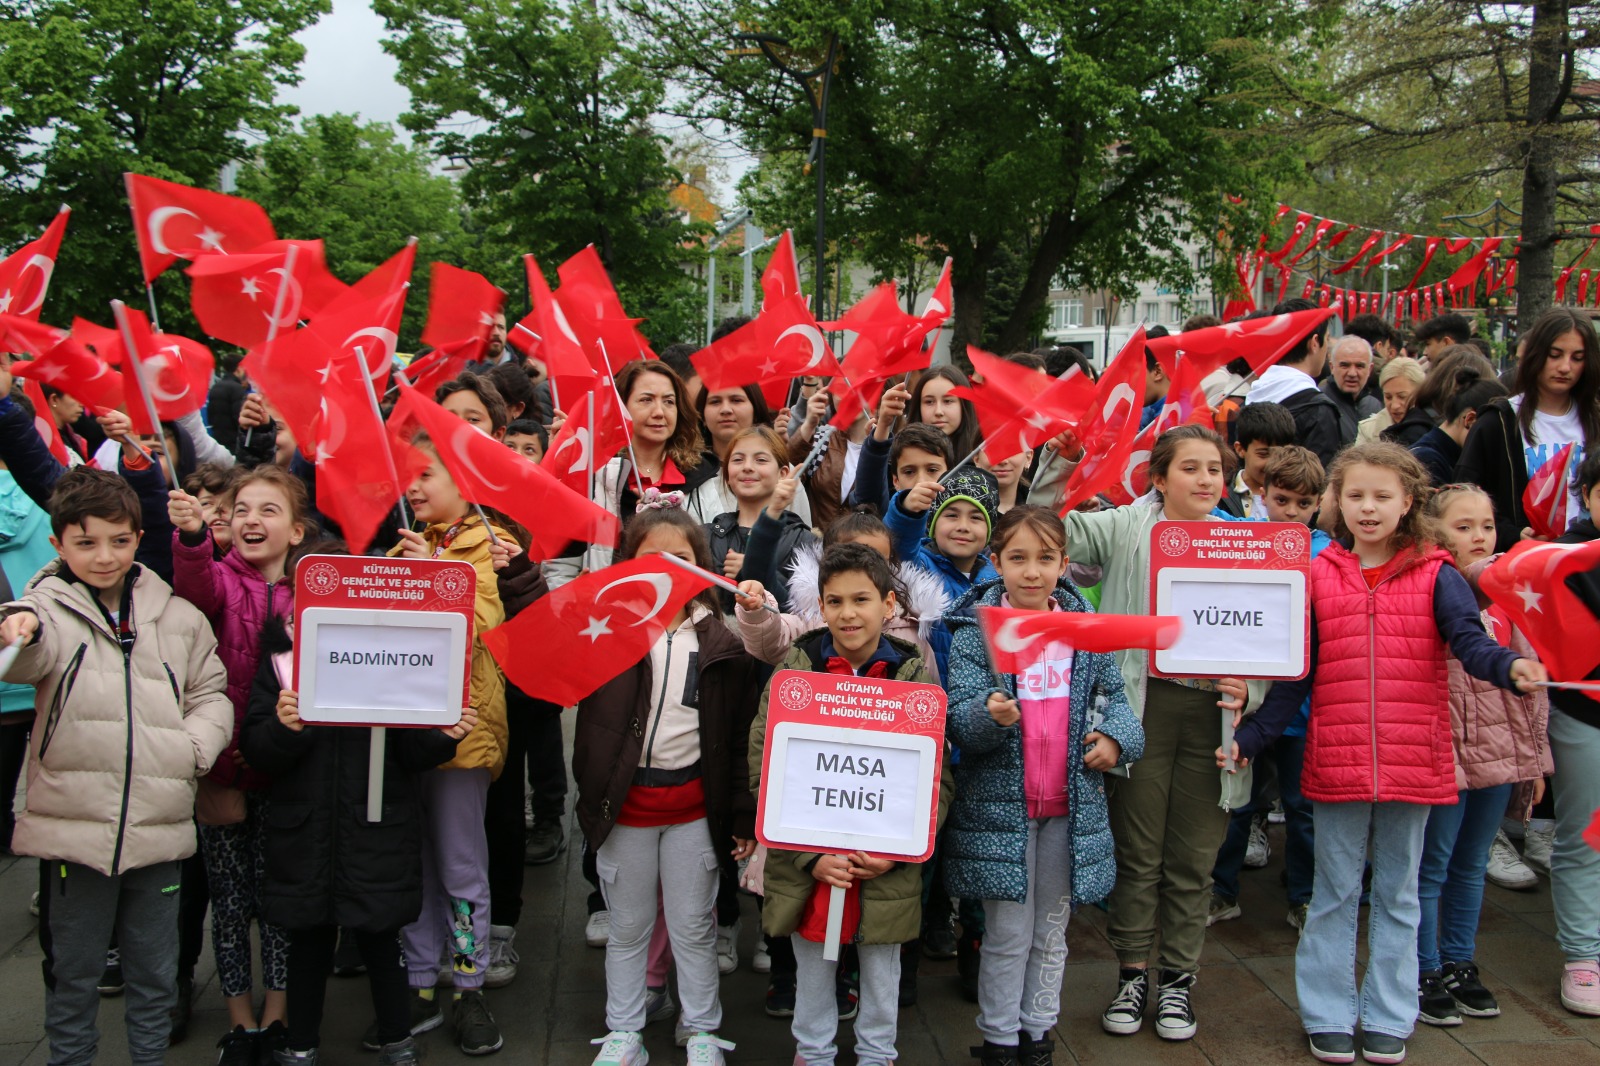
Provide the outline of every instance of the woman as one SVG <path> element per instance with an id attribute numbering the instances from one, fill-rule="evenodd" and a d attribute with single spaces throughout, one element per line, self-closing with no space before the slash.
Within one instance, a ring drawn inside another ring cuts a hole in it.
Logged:
<path id="1" fill-rule="evenodd" d="M 1416 404 L 1416 396 L 1428 374 L 1417 361 L 1403 356 L 1390 360 L 1380 373 L 1379 382 L 1384 398 L 1384 409 L 1366 417 L 1359 423 L 1355 444 L 1369 443 L 1381 439 L 1382 434 L 1400 422 Z"/>
<path id="2" fill-rule="evenodd" d="M 953 388 L 970 386 L 967 376 L 955 366 L 943 365 L 932 369 L 923 374 L 912 389 L 907 408 L 907 421 L 928 423 L 949 436 L 958 463 L 975 450 L 981 441 L 981 431 L 972 401 L 951 396 Z"/>
<path id="3" fill-rule="evenodd" d="M 780 433 L 768 426 L 757 426 L 735 435 L 723 460 L 723 477 L 736 500 L 736 506 L 707 525 L 712 559 L 725 576 L 741 581 L 758 580 L 782 603 L 788 603 L 788 575 L 796 550 L 817 541 L 808 524 L 786 508 L 798 486 L 790 477 L 792 468 L 786 462 L 787 446 Z M 722 592 L 724 607 L 732 612 L 733 595 Z"/>
<path id="4" fill-rule="evenodd" d="M 1451 483 L 1462 452 L 1462 447 L 1476 421 L 1479 408 L 1495 400 L 1503 398 L 1508 394 L 1492 374 L 1483 378 L 1478 367 L 1464 364 L 1455 371 L 1455 389 L 1443 402 L 1440 412 L 1440 424 L 1411 445 L 1411 451 L 1428 470 L 1435 488 Z"/>
<path id="5" fill-rule="evenodd" d="M 721 468 L 731 442 L 736 435 L 755 426 L 773 424 L 773 416 L 760 389 L 755 384 L 713 391 L 701 390 L 695 401 L 695 408 L 711 445 L 702 452 L 702 463 L 714 471 Z M 691 495 L 687 504 L 688 511 L 700 523 L 710 523 L 716 516 L 736 509 L 737 501 L 722 477 L 708 477 Z M 792 508 L 798 516 L 809 523 L 811 513 L 804 492 L 798 494 Z"/>
<path id="6" fill-rule="evenodd" d="M 1526 334 L 1524 352 L 1516 371 L 1515 394 L 1482 410 L 1464 445 L 1454 479 L 1478 484 L 1490 494 L 1499 518 L 1496 551 L 1505 551 L 1515 544 L 1528 524 L 1521 501 L 1530 477 L 1567 444 L 1574 444 L 1573 463 L 1580 463 L 1589 442 L 1600 437 L 1600 342 L 1589 319 L 1563 307 L 1552 307 L 1541 314 Z M 1582 501 L 1575 499 L 1569 512 L 1575 519 L 1583 514 Z"/>

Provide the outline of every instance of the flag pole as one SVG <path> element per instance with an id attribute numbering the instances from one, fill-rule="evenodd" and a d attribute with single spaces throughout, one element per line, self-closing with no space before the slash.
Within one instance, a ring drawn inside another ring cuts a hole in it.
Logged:
<path id="1" fill-rule="evenodd" d="M 501 543 L 500 539 L 493 530 L 488 517 L 481 505 L 474 502 L 472 505 L 480 519 L 491 543 L 497 545 Z"/>
<path id="2" fill-rule="evenodd" d="M 115 322 L 122 335 L 128 361 L 137 380 L 146 413 L 154 434 L 159 437 L 162 433 L 161 423 L 156 411 L 142 359 L 135 345 L 125 303 L 119 300 L 111 300 L 111 306 Z M 152 465 L 157 477 L 165 486 L 166 480 L 161 473 L 159 463 L 152 458 Z"/>
<path id="3" fill-rule="evenodd" d="M 360 374 L 371 407 L 380 426 L 386 426 L 365 360 L 364 347 L 356 344 L 353 348 L 357 355 Z M 381 443 L 388 466 L 390 477 L 398 495 L 397 501 L 403 524 L 409 528 L 410 522 L 405 508 L 404 495 L 406 486 L 399 485 L 397 468 L 386 432 Z"/>
<path id="4" fill-rule="evenodd" d="M 161 332 L 158 311 L 153 289 L 153 283 L 147 280 L 145 285 L 152 326 L 156 332 Z"/>
<path id="5" fill-rule="evenodd" d="M 617 401 L 624 426 L 628 449 L 638 493 L 642 500 L 645 491 L 642 481 L 642 476 L 634 447 L 631 425 L 632 420 L 628 413 L 623 399 L 617 387 L 611 362 L 603 340 L 596 338 L 596 342 L 600 349 L 608 370 L 607 377 Z M 594 428 L 591 420 L 591 434 Z M 591 466 L 594 459 L 591 454 Z"/>
<path id="6" fill-rule="evenodd" d="M 942 474 L 938 480 L 940 484 L 943 484 L 947 478 L 974 460 L 983 449 L 985 442 L 981 440 L 977 447 L 969 453 L 953 466 Z"/>
<path id="7" fill-rule="evenodd" d="M 665 553 L 661 553 L 658 557 L 680 568 L 700 576 L 710 581 L 713 585 L 731 592 L 738 594 L 739 590 L 738 585 L 724 576 L 719 575 L 684 560 L 677 556 Z M 782 614 L 778 608 L 763 602 L 762 608 L 774 614 Z"/>
<path id="8" fill-rule="evenodd" d="M 587 494 L 592 503 L 595 496 L 597 468 L 596 457 L 594 453 L 595 401 L 594 391 L 592 389 L 587 393 L 589 438 L 589 451 L 587 467 Z"/>

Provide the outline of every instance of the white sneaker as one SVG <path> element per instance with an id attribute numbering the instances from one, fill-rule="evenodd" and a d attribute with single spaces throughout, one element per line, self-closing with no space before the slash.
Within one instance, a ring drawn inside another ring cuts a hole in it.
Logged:
<path id="1" fill-rule="evenodd" d="M 676 1012 L 677 1008 L 668 989 L 664 986 L 658 988 L 647 988 L 647 994 L 645 1008 L 647 1025 L 651 1023 L 672 1017 Z"/>
<path id="2" fill-rule="evenodd" d="M 717 927 L 715 948 L 719 973 L 725 975 L 734 972 L 738 966 L 737 941 L 741 925 L 737 919 L 732 925 Z"/>
<path id="3" fill-rule="evenodd" d="M 686 1045 L 688 1066 L 724 1066 L 726 1059 L 724 1053 L 737 1047 L 734 1043 L 722 1039 L 711 1033 L 697 1032 L 690 1036 Z"/>
<path id="4" fill-rule="evenodd" d="M 752 959 L 752 970 L 758 973 L 770 973 L 771 967 L 771 961 L 765 938 L 758 940 Z"/>
<path id="5" fill-rule="evenodd" d="M 1244 864 L 1246 868 L 1257 869 L 1265 867 L 1270 860 L 1271 850 L 1264 826 L 1257 820 L 1252 819 Z"/>
<path id="6" fill-rule="evenodd" d="M 649 1061 L 649 1054 L 643 1045 L 642 1034 L 635 1032 L 612 1031 L 604 1037 L 592 1040 L 590 1044 L 600 1046 L 600 1051 L 591 1066 L 646 1066 Z"/>
<path id="7" fill-rule="evenodd" d="M 1534 889 L 1538 884 L 1538 875 L 1525 864 L 1503 830 L 1496 833 L 1490 848 L 1486 876 L 1489 881 L 1503 888 L 1522 891 Z"/>
<path id="8" fill-rule="evenodd" d="M 590 915 L 586 923 L 585 932 L 586 943 L 591 947 L 602 948 L 607 946 L 609 938 L 609 911 L 601 910 Z"/>
<path id="9" fill-rule="evenodd" d="M 514 947 L 515 928 L 510 926 L 491 925 L 490 956 L 489 967 L 485 975 L 484 988 L 499 988 L 510 984 L 516 978 L 519 957 Z"/>
<path id="10" fill-rule="evenodd" d="M 1523 859 L 1525 864 L 1549 876 L 1555 831 L 1553 825 L 1546 827 L 1539 827 L 1531 823 L 1526 832 L 1524 840 Z"/>
<path id="11" fill-rule="evenodd" d="M 1281 799 L 1279 800 L 1274 800 L 1267 816 L 1267 820 L 1269 824 L 1282 825 L 1286 823 L 1286 814 Z"/>

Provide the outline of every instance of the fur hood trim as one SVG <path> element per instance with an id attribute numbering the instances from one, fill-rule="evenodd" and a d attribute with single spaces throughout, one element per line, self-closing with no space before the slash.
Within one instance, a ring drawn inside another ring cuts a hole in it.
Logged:
<path id="1" fill-rule="evenodd" d="M 896 577 L 907 593 L 907 603 L 897 604 L 896 613 L 915 622 L 919 638 L 926 642 L 935 626 L 943 617 L 950 604 L 950 599 L 942 579 L 931 571 L 911 563 L 901 563 L 896 569 Z M 802 618 L 808 626 L 819 627 L 823 625 L 819 606 L 820 592 L 817 582 L 822 548 L 820 541 L 813 541 L 796 549 L 788 578 L 789 600 L 783 607 L 785 612 Z"/>

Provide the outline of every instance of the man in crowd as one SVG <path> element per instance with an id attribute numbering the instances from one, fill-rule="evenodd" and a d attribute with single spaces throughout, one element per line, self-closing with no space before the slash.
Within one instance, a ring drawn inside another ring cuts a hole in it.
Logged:
<path id="1" fill-rule="evenodd" d="M 1342 447 L 1355 441 L 1358 424 L 1361 420 L 1384 408 L 1381 399 L 1371 395 L 1367 388 L 1372 376 L 1373 350 L 1369 343 L 1359 336 L 1347 335 L 1335 343 L 1329 361 L 1328 376 L 1321 384 L 1322 391 L 1335 404 L 1339 414 L 1339 434 Z"/>
<path id="2" fill-rule="evenodd" d="M 1278 402 L 1289 410 L 1296 423 L 1296 443 L 1311 450 L 1326 468 L 1346 441 L 1341 439 L 1339 410 L 1335 402 L 1318 388 L 1316 381 L 1326 365 L 1328 354 L 1326 343 L 1327 323 L 1323 322 L 1292 349 L 1277 363 L 1261 374 L 1245 403 Z M 1274 315 L 1316 309 L 1311 301 L 1297 298 L 1281 302 L 1271 310 Z"/>

